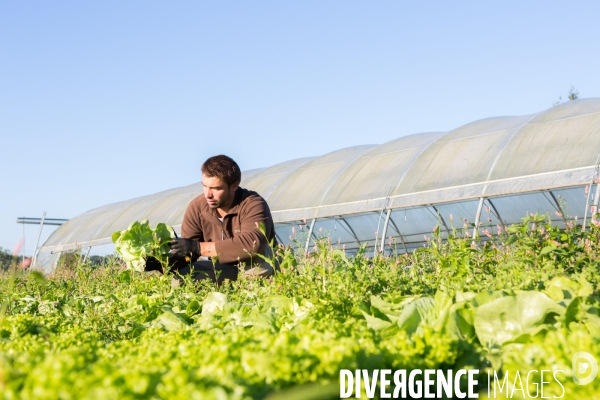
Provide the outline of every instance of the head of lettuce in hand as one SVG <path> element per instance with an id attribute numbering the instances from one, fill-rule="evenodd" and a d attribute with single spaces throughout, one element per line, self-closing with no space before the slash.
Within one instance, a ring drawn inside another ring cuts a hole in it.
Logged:
<path id="1" fill-rule="evenodd" d="M 161 223 L 157 224 L 155 229 L 150 228 L 148 219 L 140 222 L 136 221 L 132 222 L 126 230 L 114 232 L 112 236 L 112 240 L 115 245 L 116 250 L 126 264 L 128 269 L 139 271 L 150 270 L 165 270 L 169 262 L 170 241 L 174 238 L 173 228 L 167 224 Z"/>

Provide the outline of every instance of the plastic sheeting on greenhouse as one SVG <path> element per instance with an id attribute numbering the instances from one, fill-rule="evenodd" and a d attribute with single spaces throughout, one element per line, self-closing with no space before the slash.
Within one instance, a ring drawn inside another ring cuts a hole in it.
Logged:
<path id="1" fill-rule="evenodd" d="M 575 218 L 589 218 L 587 206 L 598 202 L 598 196 L 587 194 L 587 187 L 597 191 L 598 161 L 600 150 L 600 99 L 584 99 L 564 103 L 537 114 L 515 117 L 496 117 L 473 122 L 450 131 L 413 134 L 379 145 L 368 145 L 346 148 L 318 157 L 295 159 L 265 168 L 243 172 L 241 186 L 259 192 L 270 204 L 279 242 L 289 244 L 293 238 L 292 227 L 302 233 L 295 238 L 308 243 L 316 235 L 326 235 L 350 251 L 366 243 L 384 250 L 407 251 L 421 245 L 437 223 L 449 230 L 452 223 L 462 227 L 461 217 L 490 227 L 518 222 L 528 212 L 548 213 L 557 223 L 564 224 Z M 51 259 L 48 255 L 78 248 L 85 248 L 110 243 L 112 232 L 124 229 L 134 220 L 150 219 L 151 224 L 166 222 L 179 231 L 184 212 L 191 199 L 202 193 L 201 182 L 192 185 L 100 207 L 73 218 L 56 230 L 41 248 L 38 262 Z"/>

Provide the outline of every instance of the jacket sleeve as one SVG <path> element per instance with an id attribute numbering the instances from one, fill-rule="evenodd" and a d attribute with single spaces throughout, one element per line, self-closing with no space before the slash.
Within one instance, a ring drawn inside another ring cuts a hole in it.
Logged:
<path id="1" fill-rule="evenodd" d="M 181 230 L 181 237 L 183 238 L 196 240 L 200 242 L 204 241 L 204 237 L 202 229 L 201 220 L 201 211 L 199 203 L 196 197 L 188 206 L 184 215 Z"/>
<path id="2" fill-rule="evenodd" d="M 219 257 L 219 262 L 224 263 L 233 263 L 239 261 L 245 262 L 250 260 L 258 262 L 262 260 L 255 254 L 263 254 L 267 245 L 267 240 L 258 227 L 261 222 L 268 228 L 272 223 L 272 218 L 268 207 L 263 198 L 257 196 L 250 201 L 246 206 L 241 209 L 239 217 L 241 224 L 240 233 L 231 238 L 215 242 L 215 249 Z"/>

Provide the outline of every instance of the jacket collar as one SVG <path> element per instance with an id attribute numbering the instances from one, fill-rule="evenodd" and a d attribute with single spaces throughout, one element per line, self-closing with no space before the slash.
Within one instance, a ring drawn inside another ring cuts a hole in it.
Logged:
<path id="1" fill-rule="evenodd" d="M 238 214 L 239 206 L 242 200 L 243 194 L 243 190 L 242 188 L 238 186 L 234 196 L 234 200 L 230 209 L 227 214 Z"/>

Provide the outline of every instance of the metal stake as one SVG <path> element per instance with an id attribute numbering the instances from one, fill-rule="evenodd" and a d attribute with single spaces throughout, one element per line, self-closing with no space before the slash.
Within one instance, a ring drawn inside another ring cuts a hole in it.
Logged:
<path id="1" fill-rule="evenodd" d="M 380 252 L 383 253 L 385 245 L 385 238 L 387 233 L 387 229 L 389 222 L 391 213 L 391 209 L 388 209 L 385 220 L 382 233 L 381 241 Z"/>
<path id="2" fill-rule="evenodd" d="M 32 270 L 37 260 L 39 242 L 44 224 L 46 213 L 44 210 L 43 213 L 42 217 L 40 221 L 40 225 L 36 242 L 34 249 L 34 252 L 32 262 L 29 269 Z M 23 226 L 25 225 L 24 223 Z"/>
<path id="3" fill-rule="evenodd" d="M 548 191 L 554 203 L 555 204 L 553 204 L 559 213 L 560 213 L 564 224 L 567 225 L 567 222 L 566 217 L 558 200 L 552 191 Z"/>
<path id="4" fill-rule="evenodd" d="M 348 232 L 349 232 L 354 239 L 358 246 L 359 248 L 361 245 L 361 244 L 356 234 L 353 229 L 343 217 L 340 216 L 338 217 L 341 223 L 342 222 L 344 223 L 340 225 Z"/>
<path id="5" fill-rule="evenodd" d="M 389 222 L 390 222 L 393 228 L 397 233 L 401 240 L 406 254 L 408 251 L 404 237 L 393 220 L 390 218 Z M 405 211 L 406 213 L 406 210 Z"/>
<path id="6" fill-rule="evenodd" d="M 594 221 L 594 217 L 595 215 L 598 211 L 598 207 L 600 199 L 600 183 L 597 183 L 596 186 L 596 191 L 593 206 L 592 211 L 591 220 Z"/>
<path id="7" fill-rule="evenodd" d="M 589 202 L 593 184 L 595 179 L 599 176 L 600 166 L 599 167 L 600 161 L 600 154 L 599 154 L 596 161 L 595 170 L 594 174 L 593 174 L 588 187 L 588 193 L 585 207 L 583 225 L 583 231 L 587 230 L 586 229 L 587 211 L 588 213 Z M 597 189 L 598 191 L 598 186 Z"/>
<path id="8" fill-rule="evenodd" d="M 92 246 L 90 246 L 85 254 L 83 259 L 82 262 L 85 262 L 87 259 L 91 250 Z"/>
<path id="9" fill-rule="evenodd" d="M 475 222 L 475 226 L 473 232 L 473 239 L 475 239 L 478 233 L 478 227 L 480 219 L 481 213 L 483 206 L 484 201 L 484 197 L 481 197 L 479 201 L 478 208 L 476 213 Z"/>
<path id="10" fill-rule="evenodd" d="M 312 220 L 311 223 L 308 234 L 307 240 L 305 246 L 305 253 L 308 252 L 310 241 L 314 227 L 316 219 L 316 218 Z"/>

